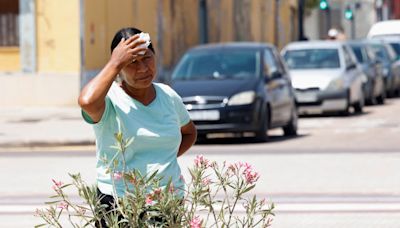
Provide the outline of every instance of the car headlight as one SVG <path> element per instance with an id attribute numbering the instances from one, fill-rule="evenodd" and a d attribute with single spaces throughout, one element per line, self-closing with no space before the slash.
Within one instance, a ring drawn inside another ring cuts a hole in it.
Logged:
<path id="1" fill-rule="evenodd" d="M 238 105 L 243 105 L 250 104 L 254 101 L 255 97 L 255 92 L 253 91 L 245 91 L 247 92 L 243 92 L 236 94 L 229 99 L 228 104 L 229 106 Z"/>
<path id="2" fill-rule="evenodd" d="M 331 81 L 326 89 L 329 90 L 339 90 L 344 88 L 344 80 L 342 78 L 338 78 L 336 79 L 335 79 Z"/>

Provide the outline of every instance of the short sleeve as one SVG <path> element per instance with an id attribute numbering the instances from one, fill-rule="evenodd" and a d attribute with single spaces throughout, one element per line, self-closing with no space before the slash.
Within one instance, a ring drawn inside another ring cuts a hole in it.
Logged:
<path id="1" fill-rule="evenodd" d="M 87 123 L 97 125 L 101 125 L 108 117 L 110 112 L 109 110 L 111 109 L 112 103 L 109 97 L 107 96 L 105 99 L 105 109 L 103 114 L 99 122 L 95 123 L 89 115 L 82 109 L 81 112 L 83 118 Z"/>
<path id="2" fill-rule="evenodd" d="M 189 123 L 190 122 L 190 118 L 189 113 L 186 108 L 180 96 L 174 91 L 173 95 L 175 107 L 176 112 L 177 112 L 179 118 L 179 122 L 181 127 Z"/>

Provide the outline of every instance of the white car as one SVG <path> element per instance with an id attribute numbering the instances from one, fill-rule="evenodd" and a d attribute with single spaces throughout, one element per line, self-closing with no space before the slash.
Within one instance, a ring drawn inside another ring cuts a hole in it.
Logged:
<path id="1" fill-rule="evenodd" d="M 380 38 L 392 36 L 393 37 L 400 37 L 400 20 L 386 20 L 388 21 L 384 21 L 378 22 L 371 26 L 371 27 L 367 36 L 367 38 Z"/>
<path id="2" fill-rule="evenodd" d="M 363 83 L 366 79 L 366 76 L 356 63 L 356 58 L 350 47 L 346 43 L 338 41 L 311 41 L 309 42 L 297 42 L 289 44 L 282 50 L 282 54 L 288 66 L 292 80 L 292 85 L 295 89 L 295 93 L 299 114 L 320 114 L 326 112 L 339 112 L 346 115 L 350 113 L 350 107 L 353 107 L 356 113 L 362 113 L 364 105 Z"/>

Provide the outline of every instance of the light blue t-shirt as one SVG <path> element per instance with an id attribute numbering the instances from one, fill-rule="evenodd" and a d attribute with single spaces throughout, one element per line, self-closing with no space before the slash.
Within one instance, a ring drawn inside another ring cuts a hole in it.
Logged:
<path id="1" fill-rule="evenodd" d="M 146 106 L 129 96 L 118 84 L 114 82 L 107 94 L 105 111 L 100 121 L 94 124 L 88 116 L 83 111 L 83 116 L 86 122 L 93 124 L 96 139 L 97 161 L 97 182 L 99 190 L 104 194 L 113 195 L 113 189 L 111 175 L 106 172 L 108 165 L 103 162 L 102 158 L 106 157 L 110 161 L 118 151 L 110 147 L 116 143 L 114 135 L 119 132 L 122 132 L 125 139 L 134 137 L 132 144 L 126 149 L 125 154 L 127 170 L 138 169 L 142 175 L 149 175 L 158 170 L 158 176 L 163 178 L 161 182 L 161 186 L 165 186 L 170 178 L 175 189 L 183 189 L 179 192 L 179 196 L 183 194 L 184 183 L 181 177 L 181 171 L 177 161 L 177 153 L 182 140 L 180 128 L 190 122 L 189 115 L 180 97 L 173 89 L 166 85 L 159 83 L 153 83 L 156 93 L 156 97 L 150 104 Z M 125 186 L 122 180 L 115 181 L 116 187 L 116 192 L 119 197 L 124 196 Z M 123 169 L 121 161 L 116 170 L 121 172 Z M 121 156 L 118 160 L 122 161 Z"/>

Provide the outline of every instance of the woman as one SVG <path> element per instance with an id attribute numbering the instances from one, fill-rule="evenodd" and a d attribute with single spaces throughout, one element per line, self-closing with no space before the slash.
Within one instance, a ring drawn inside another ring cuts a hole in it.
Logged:
<path id="1" fill-rule="evenodd" d="M 111 205 L 115 195 L 119 197 L 124 196 L 125 187 L 122 181 L 115 181 L 115 193 L 113 189 L 112 177 L 107 171 L 107 165 L 101 159 L 105 157 L 109 159 L 115 156 L 116 150 L 109 147 L 115 144 L 114 134 L 120 132 L 127 138 L 134 137 L 134 141 L 125 152 L 126 166 L 127 170 L 138 169 L 142 175 L 150 174 L 158 170 L 158 175 L 163 178 L 162 185 L 166 185 L 169 179 L 172 179 L 172 183 L 175 189 L 182 189 L 179 194 L 183 194 L 184 183 L 180 177 L 181 172 L 176 158 L 183 154 L 192 146 L 196 139 L 196 130 L 179 96 L 171 88 L 166 85 L 152 82 L 156 76 L 155 53 L 151 42 L 147 48 L 146 40 L 140 38 L 141 31 L 135 28 L 124 28 L 116 33 L 111 44 L 111 57 L 100 73 L 89 82 L 83 89 L 79 97 L 79 101 L 85 121 L 92 123 L 96 137 L 97 161 L 97 182 L 99 194 L 105 203 Z M 118 84 L 114 81 L 119 75 L 122 83 Z M 117 171 L 122 171 L 124 167 L 117 167 Z"/>

